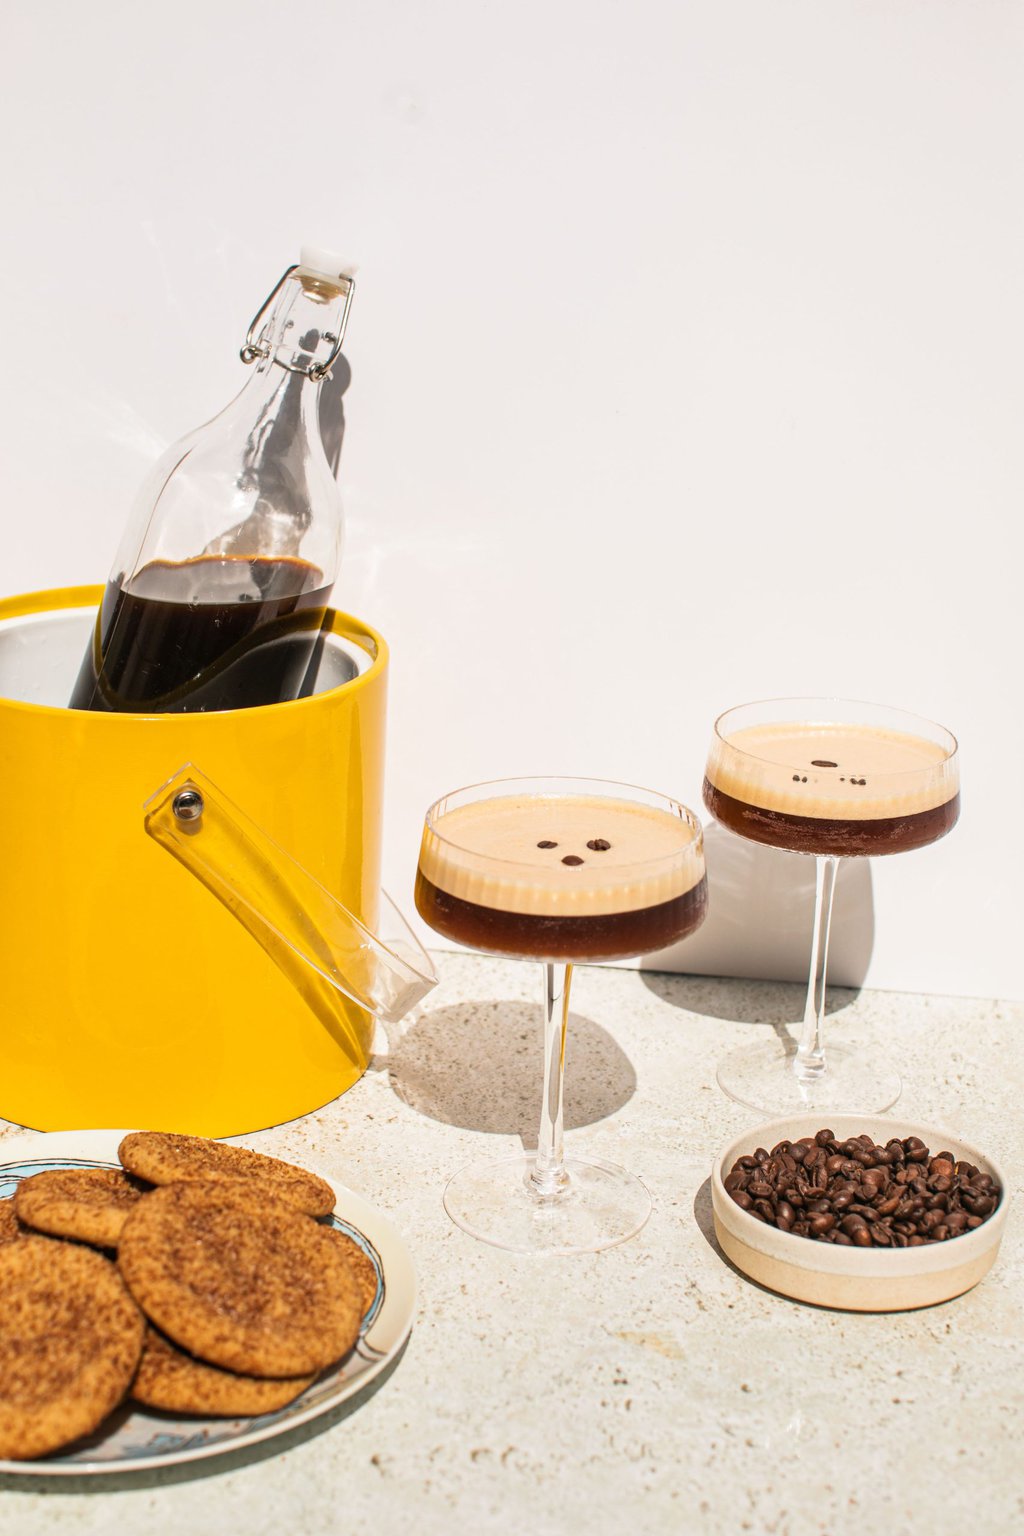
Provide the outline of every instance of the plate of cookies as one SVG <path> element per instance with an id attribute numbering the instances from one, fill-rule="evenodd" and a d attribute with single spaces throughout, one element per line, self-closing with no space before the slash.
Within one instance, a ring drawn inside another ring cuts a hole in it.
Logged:
<path id="1" fill-rule="evenodd" d="M 416 1279 L 407 1247 L 390 1222 L 355 1193 L 304 1168 L 228 1143 L 169 1133 L 87 1130 L 24 1134 L 0 1141 L 0 1471 L 51 1476 L 150 1469 L 231 1451 L 277 1436 L 328 1412 L 367 1385 L 399 1352 L 412 1327 Z"/>

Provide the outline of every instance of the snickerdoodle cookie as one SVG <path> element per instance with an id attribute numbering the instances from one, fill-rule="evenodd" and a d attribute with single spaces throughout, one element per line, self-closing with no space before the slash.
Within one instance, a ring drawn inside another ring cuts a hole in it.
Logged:
<path id="1" fill-rule="evenodd" d="M 141 1353 L 145 1322 L 112 1263 L 91 1249 L 35 1236 L 0 1247 L 0 1458 L 21 1460 L 44 1455 L 94 1430 L 127 1393 Z"/>
<path id="2" fill-rule="evenodd" d="M 13 1198 L 6 1198 L 0 1201 L 0 1246 L 20 1239 L 29 1234 L 29 1229 L 24 1226 L 18 1218 L 15 1210 Z"/>
<path id="3" fill-rule="evenodd" d="M 131 1399 L 145 1406 L 182 1414 L 235 1417 L 251 1416 L 275 1411 L 287 1405 L 316 1380 L 314 1374 L 283 1378 L 263 1378 L 231 1372 L 204 1362 L 181 1350 L 170 1340 L 151 1326 L 146 1331 L 142 1355 L 130 1392 Z"/>
<path id="4" fill-rule="evenodd" d="M 363 1312 L 361 1291 L 346 1254 L 330 1232 L 278 1196 L 233 1178 L 172 1184 L 155 1190 L 140 1201 L 125 1223 L 118 1246 L 118 1265 L 126 1284 L 150 1320 L 182 1348 L 208 1362 L 243 1374 L 286 1377 L 318 1372 L 349 1351 L 357 1338 Z"/>
<path id="5" fill-rule="evenodd" d="M 25 1179 L 19 1184 L 14 1197 L 14 1208 L 19 1219 L 28 1226 L 56 1236 L 75 1239 L 105 1247 L 115 1247 L 124 1222 L 145 1191 L 136 1179 L 120 1169 L 71 1168 L 47 1170 Z"/>
<path id="6" fill-rule="evenodd" d="M 238 1147 L 195 1136 L 160 1132 L 134 1132 L 126 1136 L 119 1145 L 118 1154 L 123 1166 L 138 1177 L 161 1186 L 184 1181 L 223 1179 L 245 1179 L 250 1186 L 285 1198 L 297 1208 L 312 1216 L 326 1215 L 334 1209 L 335 1195 L 330 1185 L 316 1175 L 281 1160 Z"/>

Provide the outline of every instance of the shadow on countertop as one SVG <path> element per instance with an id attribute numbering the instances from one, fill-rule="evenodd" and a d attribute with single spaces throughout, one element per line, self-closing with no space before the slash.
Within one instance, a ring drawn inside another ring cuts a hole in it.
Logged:
<path id="1" fill-rule="evenodd" d="M 790 1028 L 798 1033 L 803 1016 L 806 986 L 798 983 L 641 970 L 639 974 L 644 986 L 655 995 L 670 1005 L 699 1016 L 739 1023 L 772 1026 L 780 1036 Z M 860 988 L 827 986 L 825 1015 L 836 1014 L 851 1006 L 859 995 Z"/>
<path id="2" fill-rule="evenodd" d="M 476 1000 L 427 1011 L 390 1045 L 388 1056 L 375 1058 L 374 1066 L 387 1070 L 393 1091 L 407 1105 L 427 1117 L 465 1130 L 522 1136 L 525 1143 L 534 1146 L 540 1113 L 543 1070 L 543 1029 L 540 1008 L 527 1002 Z M 612 1036 L 590 1019 L 570 1012 L 567 1035 L 565 1077 L 565 1130 L 572 1130 L 609 1117 L 629 1102 L 636 1089 L 636 1070 Z"/>

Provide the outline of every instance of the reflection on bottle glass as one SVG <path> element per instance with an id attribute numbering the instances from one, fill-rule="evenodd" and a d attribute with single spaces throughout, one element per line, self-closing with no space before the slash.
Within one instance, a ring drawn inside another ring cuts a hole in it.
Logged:
<path id="1" fill-rule="evenodd" d="M 301 696 L 307 674 L 315 675 L 330 587 L 318 568 L 302 560 L 204 556 L 181 562 L 151 562 L 126 584 L 117 578 L 108 584 L 92 645 L 83 662 L 70 707 L 96 710 L 181 712 L 235 709 L 275 703 Z"/>

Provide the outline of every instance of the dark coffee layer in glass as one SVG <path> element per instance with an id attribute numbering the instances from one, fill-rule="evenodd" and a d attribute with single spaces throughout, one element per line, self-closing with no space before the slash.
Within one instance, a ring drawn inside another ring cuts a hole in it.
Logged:
<path id="1" fill-rule="evenodd" d="M 502 911 L 458 898 L 436 887 L 418 870 L 414 895 L 418 912 L 436 932 L 470 948 L 507 957 L 576 962 L 629 958 L 662 949 L 684 938 L 701 924 L 706 909 L 707 887 L 704 876 L 691 890 L 667 901 L 634 911 L 568 916 L 553 916 Z"/>
<path id="2" fill-rule="evenodd" d="M 959 792 L 940 806 L 902 816 L 866 819 L 849 819 L 803 816 L 779 812 L 754 805 L 725 794 L 705 778 L 703 788 L 704 804 L 715 819 L 730 830 L 751 840 L 785 850 L 824 856 L 876 856 L 908 851 L 930 844 L 951 830 L 959 816 Z"/>
<path id="3" fill-rule="evenodd" d="M 184 562 L 152 562 L 126 584 L 117 579 L 109 584 L 69 707 L 89 710 L 170 713 L 247 708 L 286 701 L 302 695 L 307 674 L 313 674 L 321 645 L 329 590 L 319 569 L 303 560 L 203 556 Z"/>

